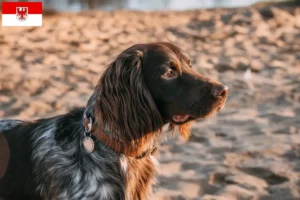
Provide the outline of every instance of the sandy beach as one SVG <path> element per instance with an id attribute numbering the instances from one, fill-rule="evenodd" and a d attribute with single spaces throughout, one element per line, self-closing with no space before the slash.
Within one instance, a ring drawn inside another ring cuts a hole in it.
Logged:
<path id="1" fill-rule="evenodd" d="M 292 6 L 262 6 L 230 9 L 211 9 L 203 10 L 156 12 L 126 11 L 122 10 L 110 12 L 94 11 L 78 13 L 48 13 L 43 19 L 43 27 L 0 27 L 0 118 L 34 119 L 62 114 L 68 111 L 73 107 L 85 105 L 105 67 L 120 52 L 133 44 L 158 41 L 169 41 L 179 46 L 191 56 L 194 69 L 205 75 L 224 83 L 229 87 L 229 95 L 226 105 L 221 112 L 209 119 L 193 123 L 190 140 L 186 143 L 176 132 L 172 135 L 167 133 L 166 138 L 162 140 L 157 155 L 159 161 L 157 183 L 153 188 L 154 193 L 149 199 L 163 200 L 300 200 L 300 7 Z"/>

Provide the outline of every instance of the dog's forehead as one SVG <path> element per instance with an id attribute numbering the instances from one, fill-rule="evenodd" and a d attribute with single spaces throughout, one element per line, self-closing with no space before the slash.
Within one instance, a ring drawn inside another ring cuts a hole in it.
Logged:
<path id="1" fill-rule="evenodd" d="M 175 46 L 170 44 L 171 45 L 166 45 L 161 43 L 157 43 L 157 44 L 150 45 L 147 47 L 146 45 L 146 51 L 150 53 L 149 54 L 157 55 L 168 56 L 166 57 L 174 56 L 178 57 L 178 58 L 183 56 L 183 54 L 182 50 Z"/>
<path id="2" fill-rule="evenodd" d="M 129 51 L 139 51 L 143 52 L 144 55 L 148 57 L 159 57 L 169 59 L 170 57 L 172 58 L 177 57 L 177 59 L 185 61 L 190 59 L 189 58 L 188 55 L 184 52 L 178 47 L 170 43 L 164 42 L 157 42 L 159 43 L 154 43 L 138 44 L 134 45 L 126 50 Z"/>

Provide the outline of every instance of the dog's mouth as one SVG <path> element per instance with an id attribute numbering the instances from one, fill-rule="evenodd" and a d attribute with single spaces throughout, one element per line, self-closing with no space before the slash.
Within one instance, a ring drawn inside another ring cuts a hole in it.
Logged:
<path id="1" fill-rule="evenodd" d="M 219 102 L 215 105 L 212 105 L 214 106 L 208 108 L 202 109 L 200 113 L 199 112 L 199 107 L 197 110 L 195 114 L 177 114 L 172 116 L 172 119 L 173 123 L 178 125 L 186 123 L 186 122 L 198 119 L 203 119 L 208 117 L 214 114 L 215 113 L 221 111 L 224 106 L 224 102 L 226 101 L 221 101 L 223 102 Z"/>
<path id="2" fill-rule="evenodd" d="M 174 115 L 172 118 L 173 121 L 177 123 L 183 123 L 187 121 L 190 117 L 190 115 Z"/>
<path id="3" fill-rule="evenodd" d="M 217 99 L 213 102 L 209 104 L 205 103 L 205 101 L 198 101 L 193 104 L 188 111 L 172 115 L 171 120 L 174 124 L 179 125 L 186 123 L 186 122 L 195 120 L 199 119 L 203 119 L 207 118 L 223 109 L 224 106 L 227 98 L 227 94 L 225 97 L 219 98 Z"/>

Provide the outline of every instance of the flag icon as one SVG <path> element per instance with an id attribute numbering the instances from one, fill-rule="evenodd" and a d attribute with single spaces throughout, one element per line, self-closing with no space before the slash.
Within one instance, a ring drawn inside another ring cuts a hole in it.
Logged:
<path id="1" fill-rule="evenodd" d="M 42 26 L 42 2 L 2 2 L 2 26 Z"/>

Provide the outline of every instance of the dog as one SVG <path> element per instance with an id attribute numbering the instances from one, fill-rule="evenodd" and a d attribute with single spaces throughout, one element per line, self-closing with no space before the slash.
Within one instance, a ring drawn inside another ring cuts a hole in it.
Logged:
<path id="1" fill-rule="evenodd" d="M 5 199 L 86 200 L 114 200 L 118 199 L 135 200 L 147 199 L 156 173 L 152 154 L 157 150 L 156 144 L 161 136 L 163 126 L 169 125 L 169 130 L 173 130 L 177 127 L 183 137 L 188 138 L 190 122 L 197 119 L 206 118 L 220 110 L 224 106 L 228 93 L 228 87 L 216 81 L 210 79 L 194 71 L 189 58 L 179 47 L 167 42 L 157 42 L 159 43 L 137 44 L 125 50 L 106 68 L 87 103 L 86 107 L 76 108 L 66 114 L 49 118 L 32 121 L 24 121 L 8 119 L 0 121 L 0 199 Z"/>

